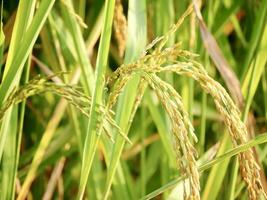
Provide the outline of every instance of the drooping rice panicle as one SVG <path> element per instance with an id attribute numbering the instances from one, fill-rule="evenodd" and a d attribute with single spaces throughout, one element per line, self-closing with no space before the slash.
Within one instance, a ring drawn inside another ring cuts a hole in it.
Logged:
<path id="1" fill-rule="evenodd" d="M 209 93 L 214 100 L 217 109 L 222 116 L 231 136 L 234 146 L 242 144 L 248 141 L 248 137 L 247 128 L 240 118 L 240 112 L 224 88 L 216 81 L 209 76 L 203 66 L 195 61 L 192 60 L 196 55 L 184 50 L 180 49 L 181 45 L 179 43 L 171 47 L 166 48 L 161 51 L 156 50 L 151 52 L 150 54 L 145 55 L 139 60 L 128 65 L 124 65 L 114 72 L 113 77 L 119 77 L 130 76 L 130 74 L 140 73 L 140 74 L 144 73 L 151 74 L 162 72 L 171 72 L 191 77 L 197 81 L 205 92 Z M 248 186 L 249 194 L 250 198 L 253 199 L 258 198 L 262 190 L 261 181 L 260 183 L 259 167 L 253 155 L 252 149 L 245 152 L 239 155 L 241 174 Z M 175 90 L 170 86 L 170 96 L 174 96 Z M 177 58 L 179 58 L 183 61 L 178 61 Z M 189 130 L 193 128 L 188 126 Z M 157 79 L 159 83 L 161 79 Z M 157 89 L 156 87 L 152 87 L 153 89 Z M 172 113 L 167 111 L 169 115 Z"/>
<path id="2" fill-rule="evenodd" d="M 91 98 L 80 91 L 76 87 L 72 85 L 62 84 L 57 84 L 48 81 L 51 77 L 44 78 L 38 77 L 31 80 L 26 85 L 22 86 L 18 89 L 13 91 L 7 99 L 3 104 L 0 110 L 0 121 L 4 116 L 6 111 L 13 105 L 17 104 L 26 99 L 32 96 L 46 92 L 50 92 L 55 94 L 65 99 L 83 114 L 89 118 L 89 111 L 91 104 Z M 102 105 L 98 105 L 99 113 L 102 113 L 104 120 L 108 122 L 112 127 L 116 129 L 121 136 L 128 142 L 131 143 L 128 137 L 126 136 L 109 114 L 113 112 L 108 109 L 108 110 Z M 104 131 L 107 132 L 107 130 Z"/>
<path id="3" fill-rule="evenodd" d="M 176 92 L 170 90 L 172 90 L 170 85 L 163 81 L 154 74 L 148 74 L 144 76 L 148 82 L 150 86 L 156 93 L 158 97 L 169 116 L 172 123 L 173 140 L 174 148 L 176 153 L 178 165 L 182 173 L 188 176 L 189 178 L 190 194 L 186 194 L 186 188 L 184 191 L 185 199 L 200 199 L 200 190 L 199 175 L 195 158 L 197 153 L 195 149 L 191 143 L 188 134 L 190 132 L 194 135 L 193 131 L 193 127 L 188 117 L 188 114 L 184 107 L 180 95 Z M 185 182 L 184 185 L 185 188 Z"/>

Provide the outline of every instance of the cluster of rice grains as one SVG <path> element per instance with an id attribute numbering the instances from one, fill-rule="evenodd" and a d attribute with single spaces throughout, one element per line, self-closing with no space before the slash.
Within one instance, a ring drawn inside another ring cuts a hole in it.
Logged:
<path id="1" fill-rule="evenodd" d="M 133 74 L 139 74 L 155 92 L 169 116 L 172 123 L 172 130 L 174 138 L 174 147 L 176 152 L 178 164 L 182 174 L 188 177 L 190 186 L 190 194 L 185 194 L 185 199 L 200 199 L 200 192 L 199 175 L 196 162 L 196 151 L 189 139 L 188 133 L 190 133 L 196 141 L 197 139 L 194 134 L 194 130 L 190 121 L 186 110 L 184 107 L 180 96 L 173 87 L 159 78 L 156 73 L 165 72 L 171 72 L 193 78 L 201 87 L 205 92 L 211 95 L 215 103 L 217 109 L 222 116 L 231 136 L 234 146 L 248 142 L 248 137 L 247 128 L 241 120 L 239 110 L 223 87 L 216 81 L 209 76 L 203 66 L 192 59 L 195 55 L 181 48 L 181 42 L 167 48 L 163 48 L 169 38 L 179 27 L 182 23 L 185 17 L 189 15 L 193 10 L 191 5 L 179 20 L 169 31 L 166 35 L 156 39 L 149 45 L 144 53 L 136 62 L 121 66 L 110 76 L 108 82 L 115 82 L 113 90 L 110 95 L 110 102 L 114 103 L 117 97 Z M 258 199 L 261 193 L 263 194 L 260 180 L 259 167 L 254 157 L 251 149 L 240 154 L 239 158 L 241 174 L 247 185 L 250 199 Z"/>
<path id="2" fill-rule="evenodd" d="M 109 95 L 107 105 L 99 105 L 99 112 L 103 114 L 104 121 L 114 128 L 129 142 L 130 141 L 116 124 L 112 117 L 113 114 L 111 109 L 117 100 L 124 87 L 134 74 L 139 74 L 140 77 L 139 90 L 132 113 L 131 119 L 134 117 L 136 109 L 140 103 L 147 84 L 153 89 L 169 116 L 172 124 L 172 131 L 174 140 L 174 146 L 177 158 L 178 165 L 183 176 L 187 177 L 189 181 L 190 191 L 188 195 L 185 188 L 184 193 L 185 199 L 200 199 L 200 191 L 199 174 L 196 161 L 197 153 L 189 138 L 189 134 L 197 141 L 194 130 L 180 96 L 172 86 L 159 78 L 157 73 L 164 72 L 170 72 L 190 77 L 194 79 L 202 88 L 206 92 L 211 95 L 219 112 L 222 116 L 231 136 L 234 146 L 248 142 L 248 135 L 246 127 L 240 119 L 240 112 L 228 94 L 222 86 L 208 75 L 202 65 L 191 59 L 197 56 L 181 48 L 181 42 L 166 48 L 164 47 L 170 36 L 177 30 L 184 20 L 192 11 L 193 8 L 191 5 L 176 24 L 172 26 L 167 34 L 154 40 L 139 59 L 132 63 L 120 66 L 108 79 L 107 84 L 112 83 L 112 90 Z M 59 85 L 48 80 L 51 78 L 42 78 L 38 77 L 19 89 L 12 92 L 0 110 L 0 121 L 10 106 L 14 105 L 31 96 L 45 92 L 50 92 L 58 95 L 64 98 L 84 114 L 88 116 L 91 104 L 91 98 L 87 96 L 71 85 Z M 239 158 L 242 176 L 248 186 L 249 195 L 250 199 L 258 199 L 262 189 L 259 172 L 259 168 L 256 162 L 251 149 L 240 154 Z M 122 8 L 118 0 L 117 7 L 122 14 Z M 112 140 L 112 137 L 104 125 L 104 130 Z M 120 23 L 119 19 L 116 20 Z"/>
<path id="3" fill-rule="evenodd" d="M 49 81 L 53 76 L 49 77 L 39 77 L 35 78 L 30 81 L 25 85 L 12 92 L 7 99 L 3 104 L 0 110 L 0 121 L 2 120 L 7 110 L 13 105 L 17 104 L 30 97 L 36 95 L 48 92 L 55 94 L 66 100 L 83 114 L 89 118 L 89 112 L 91 104 L 91 97 L 86 95 L 73 85 L 61 84 L 57 84 L 53 82 Z M 98 105 L 98 110 L 103 116 L 104 121 L 107 122 L 104 124 L 116 129 L 119 134 L 128 142 L 131 143 L 128 137 L 124 134 L 120 128 L 113 119 L 112 116 L 115 114 L 110 109 L 106 109 L 106 107 L 102 105 Z M 111 135 L 108 127 L 104 125 L 104 130 L 108 137 L 113 141 L 113 137 Z"/>

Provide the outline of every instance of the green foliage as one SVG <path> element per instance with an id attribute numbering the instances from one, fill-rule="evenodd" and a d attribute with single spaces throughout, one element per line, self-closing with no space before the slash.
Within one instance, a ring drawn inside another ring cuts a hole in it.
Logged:
<path id="1" fill-rule="evenodd" d="M 267 127 L 267 76 L 266 72 L 267 30 L 267 5 L 264 0 L 255 1 L 243 0 L 204 1 L 138 0 L 75 1 L 71 0 L 25 0 L 15 1 L 2 1 L 0 24 L 0 155 L 1 162 L 0 183 L 1 199 L 131 199 L 183 199 L 187 197 L 194 199 L 266 199 L 267 185 L 264 173 L 267 167 L 266 157 Z"/>

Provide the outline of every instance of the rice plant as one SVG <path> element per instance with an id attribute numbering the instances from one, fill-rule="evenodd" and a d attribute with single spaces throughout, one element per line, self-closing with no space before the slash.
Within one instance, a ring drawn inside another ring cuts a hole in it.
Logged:
<path id="1" fill-rule="evenodd" d="M 267 5 L 264 0 L 259 1 L 241 0 L 233 1 L 225 0 L 221 1 L 123 0 L 78 1 L 68 0 L 29 0 L 11 1 L 1 0 L 0 55 L 0 75 L 1 79 L 0 92 L 0 157 L 1 161 L 0 188 L 1 199 L 154 199 L 202 199 L 206 200 L 219 199 L 267 199 L 267 185 L 265 175 L 266 166 L 267 118 L 266 72 L 267 32 L 266 20 L 267 16 Z"/>

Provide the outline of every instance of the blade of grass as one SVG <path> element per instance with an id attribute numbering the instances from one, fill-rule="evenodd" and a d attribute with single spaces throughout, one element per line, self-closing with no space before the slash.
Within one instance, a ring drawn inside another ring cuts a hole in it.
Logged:
<path id="1" fill-rule="evenodd" d="M 79 0 L 78 11 L 78 13 L 82 20 L 83 18 L 84 20 L 85 15 L 86 1 L 87 0 Z"/>
<path id="2" fill-rule="evenodd" d="M 71 2 L 68 0 L 64 0 L 65 4 L 68 5 L 68 8 L 64 5 L 62 5 L 61 10 L 61 11 L 63 15 L 64 21 L 71 32 L 72 38 L 74 41 L 75 49 L 77 53 L 78 59 L 78 63 L 79 63 L 82 70 L 82 76 L 84 84 L 83 85 L 85 88 L 86 93 L 91 94 L 93 93 L 95 79 L 93 70 L 90 62 L 89 62 L 85 44 L 82 34 L 81 30 L 76 20 L 71 14 L 70 12 L 75 12 L 74 11 Z M 67 9 L 72 9 L 70 11 Z"/>
<path id="3" fill-rule="evenodd" d="M 238 146 L 227 151 L 221 155 L 210 161 L 206 162 L 198 167 L 199 172 L 202 172 L 216 165 L 221 162 L 223 162 L 228 159 L 241 153 L 242 152 L 244 152 L 250 148 L 251 148 L 260 144 L 266 143 L 267 141 L 267 132 L 266 132 L 264 133 L 263 133 L 251 140 L 244 144 Z M 165 185 L 154 191 L 142 198 L 144 200 L 146 200 L 154 198 L 165 191 L 170 189 L 176 185 L 178 183 L 186 178 L 187 177 L 180 177 L 170 182 Z"/>
<path id="4" fill-rule="evenodd" d="M 16 171 L 15 170 L 14 177 L 14 183 L 15 183 L 18 173 L 18 169 L 20 157 L 20 151 L 23 129 L 24 122 L 24 118 L 25 110 L 26 100 L 25 100 L 23 101 L 22 101 L 19 107 L 20 111 L 19 117 L 18 128 L 18 134 L 16 144 L 16 159 L 15 165 L 14 167 Z M 22 83 L 26 84 L 28 82 L 29 78 L 30 70 L 31 60 L 29 57 L 26 68 L 25 67 L 24 72 L 22 78 Z M 13 191 L 14 189 L 15 190 L 14 186 L 13 187 Z M 14 191 L 13 192 L 14 195 Z M 13 196 L 12 198 L 14 198 Z"/>
<path id="5" fill-rule="evenodd" d="M 236 184 L 238 176 L 238 172 L 239 166 L 237 157 L 235 157 L 233 161 L 233 164 L 231 172 L 230 184 L 229 188 L 228 192 L 229 190 L 228 199 L 230 200 L 234 200 L 235 198 L 235 192 Z"/>
<path id="6" fill-rule="evenodd" d="M 94 76 L 92 67 L 90 62 L 87 57 L 86 46 L 82 34 L 81 28 L 77 24 L 75 16 L 71 13 L 74 13 L 71 2 L 69 1 L 64 1 L 65 4 L 61 4 L 61 13 L 62 11 L 64 22 L 56 12 L 52 12 L 53 20 L 51 28 L 57 32 L 56 36 L 59 41 L 61 50 L 64 55 L 65 61 L 61 59 L 64 66 L 64 62 L 68 63 L 68 65 L 72 65 L 76 66 L 77 64 L 81 67 L 82 71 L 82 84 L 87 94 L 92 94 L 92 89 L 94 82 Z M 82 133 L 86 131 L 86 128 L 79 123 L 82 122 L 78 120 L 76 111 L 71 106 L 69 110 L 74 126 L 76 134 L 80 149 L 80 154 L 82 157 L 82 150 L 83 142 L 85 137 Z M 89 41 L 91 45 L 89 48 L 91 51 L 96 42 L 90 38 L 99 38 L 99 32 L 91 32 L 90 35 Z M 59 27 L 56 25 L 58 22 L 62 23 L 64 27 Z M 46 56 L 50 57 L 52 51 L 48 51 Z M 94 24 L 94 30 L 97 25 L 98 24 Z M 67 33 L 61 31 L 65 29 Z M 87 121 L 87 118 L 81 117 L 85 119 L 82 119 Z M 46 38 L 45 38 L 45 45 L 47 40 Z M 68 29 L 71 33 L 69 35 Z M 77 56 L 77 58 L 74 57 Z"/>
<path id="7" fill-rule="evenodd" d="M 137 1 L 131 0 L 129 1 L 128 16 L 128 31 L 126 49 L 126 53 L 124 63 L 129 63 L 137 58 L 141 53 L 144 49 L 146 44 L 146 2 L 143 0 Z M 123 131 L 127 134 L 130 125 L 129 122 L 135 99 L 135 94 L 137 94 L 138 83 L 140 78 L 136 76 L 129 81 L 119 99 L 116 114 L 116 121 Z M 108 166 L 106 187 L 105 194 L 105 198 L 107 200 L 110 189 L 119 161 L 125 141 L 121 137 L 116 137 L 116 141 L 112 149 L 111 157 L 110 162 Z"/>
<path id="8" fill-rule="evenodd" d="M 21 69 L 26 61 L 27 57 L 28 57 L 33 46 L 43 25 L 49 12 L 54 4 L 54 0 L 50 1 L 42 1 L 34 17 L 32 22 L 29 27 L 25 33 L 23 38 L 21 38 L 21 43 L 19 44 L 25 48 L 18 48 L 18 50 L 12 59 L 12 63 L 11 64 L 11 60 L 9 65 L 12 66 L 7 72 L 5 78 L 2 83 L 0 89 L 0 106 L 9 94 L 14 86 L 18 80 L 18 76 L 22 69 Z M 0 157 L 2 156 L 4 145 L 7 135 L 2 133 L 7 133 L 7 130 L 3 132 L 1 130 L 0 141 L 1 141 L 0 146 Z M 5 123 L 5 125 L 9 125 L 7 124 Z M 26 29 L 25 26 L 24 29 Z M 27 4 L 30 5 L 32 4 Z"/>
<path id="9" fill-rule="evenodd" d="M 16 147 L 17 120 L 18 108 L 16 105 L 12 110 L 12 111 L 8 116 L 8 120 L 13 123 L 11 124 L 7 124 L 6 128 L 0 130 L 4 132 L 8 132 L 8 136 L 6 140 L 5 145 L 3 152 L 2 161 L 3 162 L 2 166 L 2 170 L 1 191 L 1 198 L 2 200 L 9 199 L 13 199 L 14 195 L 15 178 L 16 170 L 14 166 L 16 161 L 15 157 L 13 156 L 16 154 L 16 150 L 17 146 Z"/>
<path id="10" fill-rule="evenodd" d="M 60 101 L 56 108 L 56 111 L 53 116 L 49 122 L 45 132 L 44 131 L 43 137 L 39 146 L 34 159 L 31 165 L 31 167 L 27 176 L 29 177 L 25 179 L 25 185 L 26 183 L 29 185 L 30 185 L 32 181 L 35 176 L 36 171 L 41 161 L 47 145 L 49 144 L 52 137 L 53 136 L 58 124 L 62 117 L 65 109 L 66 109 L 67 105 L 65 102 L 66 101 Z M 75 84 L 78 82 L 80 75 L 80 70 L 77 70 L 76 73 L 75 78 L 73 78 L 72 83 Z M 81 50 L 77 50 L 77 52 L 83 52 L 82 48 Z M 77 45 L 75 45 L 79 48 L 81 46 Z M 39 158 L 37 157 L 36 157 L 38 154 Z M 79 64 L 82 65 L 82 63 Z"/>
<path id="11" fill-rule="evenodd" d="M 70 1 L 64 1 L 67 5 L 69 10 L 67 10 L 65 5 L 63 5 L 61 10 L 63 14 L 64 22 L 66 26 L 70 31 L 73 40 L 75 52 L 78 58 L 78 62 L 82 69 L 82 84 L 85 89 L 86 93 L 91 94 L 93 93 L 93 89 L 95 84 L 95 78 L 91 64 L 88 60 L 88 55 L 87 51 L 92 53 L 93 48 L 97 41 L 99 37 L 102 27 L 103 17 L 103 12 L 98 18 L 93 26 L 92 30 L 86 43 L 84 41 L 81 29 L 77 23 L 75 18 L 70 14 L 74 12 L 72 5 Z M 101 162 L 98 158 L 94 160 L 95 165 L 91 167 L 93 172 L 88 182 L 88 187 L 86 188 L 88 192 L 89 198 L 91 197 L 101 199 L 101 188 L 93 187 L 92 189 L 92 185 L 99 185 L 98 178 L 98 174 L 94 173 L 96 169 L 100 165 L 96 165 L 96 162 Z M 76 127 L 77 137 L 81 144 L 79 145 L 81 149 L 81 161 L 82 159 L 82 152 L 84 148 L 84 143 L 86 135 L 83 133 L 86 133 L 86 125 L 82 124 L 81 121 L 77 119 L 75 112 L 71 114 L 75 127 Z M 58 34 L 61 35 L 61 30 L 58 28 Z M 87 121 L 87 119 L 83 119 L 83 121 Z"/>
<path id="12" fill-rule="evenodd" d="M 141 196 L 144 196 L 146 193 L 146 181 L 147 183 L 145 172 L 146 174 L 146 149 L 144 143 L 144 142 L 146 135 L 147 129 L 145 121 L 146 117 L 146 111 L 143 107 L 141 110 L 141 130 L 140 130 L 142 150 L 141 151 L 141 163 L 140 167 L 141 175 L 141 187 L 140 192 Z"/>
<path id="13" fill-rule="evenodd" d="M 40 33 L 40 37 L 42 44 L 46 44 L 44 45 L 43 46 L 43 53 L 46 58 L 46 64 L 47 64 L 52 67 L 50 68 L 56 70 L 54 71 L 59 71 L 60 67 L 59 66 L 58 60 L 56 56 L 55 49 L 52 42 L 53 41 L 52 39 L 50 27 L 48 23 L 46 23 L 42 29 Z"/>
<path id="14" fill-rule="evenodd" d="M 102 104 L 105 80 L 105 75 L 107 64 L 109 48 L 112 26 L 112 22 L 115 4 L 115 0 L 109 0 L 111 1 L 106 1 L 105 5 L 104 20 L 104 25 L 102 31 L 97 59 L 96 66 L 96 79 L 95 86 L 92 98 L 92 105 L 90 109 L 90 115 L 86 137 L 83 155 L 81 174 L 80 180 L 80 184 L 77 198 L 82 199 L 89 175 L 97 146 L 100 138 L 102 126 L 102 118 L 97 111 L 97 105 Z"/>
<path id="15" fill-rule="evenodd" d="M 150 112 L 150 114 L 153 120 L 154 121 L 158 131 L 161 138 L 161 141 L 163 145 L 164 149 L 167 154 L 168 158 L 173 165 L 174 166 L 176 166 L 175 156 L 174 152 L 172 148 L 170 148 L 171 139 L 170 135 L 170 131 L 167 126 L 162 116 L 162 114 L 155 104 L 155 103 L 152 97 L 152 94 L 148 94 L 146 95 L 145 96 L 145 100 L 147 103 L 148 108 Z"/>
<path id="16" fill-rule="evenodd" d="M 7 165 L 3 165 L 2 171 L 4 175 L 2 185 L 2 192 L 1 199 L 14 199 L 15 191 L 15 181 L 17 172 L 17 168 L 19 156 L 19 152 L 20 146 L 19 146 L 21 134 L 17 135 L 17 127 L 18 123 L 17 120 L 18 110 L 18 106 L 13 106 L 15 107 L 10 108 L 3 121 L 2 120 L 1 135 L 6 137 L 3 155 L 3 163 L 7 163 Z M 7 73 L 10 68 L 13 61 L 14 56 L 18 51 L 21 40 L 25 33 L 32 19 L 35 7 L 35 0 L 29 1 L 20 1 L 20 2 L 12 34 L 11 42 L 9 48 L 8 55 L 3 76 L 4 81 Z M 18 86 L 21 76 L 22 68 L 17 77 L 14 81 L 15 86 Z M 30 63 L 28 62 L 25 67 L 25 71 L 28 72 L 29 67 Z M 23 111 L 23 103 L 22 106 L 22 113 Z M 22 124 L 18 125 L 22 127 Z M 20 123 L 23 122 L 21 119 Z"/>
<path id="17" fill-rule="evenodd" d="M 212 31 L 216 37 L 222 34 L 223 34 L 223 30 L 224 26 L 228 21 L 229 23 L 229 19 L 231 20 L 232 15 L 235 18 L 234 16 L 237 11 L 239 10 L 242 5 L 244 1 L 245 0 L 235 0 L 237 1 L 230 2 L 230 5 L 226 5 L 225 1 L 224 3 L 227 8 L 227 10 L 221 8 L 220 11 L 222 12 L 216 14 L 214 21 L 216 21 L 216 23 L 213 23 Z"/>
<path id="18" fill-rule="evenodd" d="M 249 113 L 249 109 L 252 103 L 252 101 L 259 83 L 261 77 L 263 72 L 263 70 L 267 61 L 267 59 L 264 52 L 266 52 L 266 38 L 262 37 L 262 41 L 260 42 L 259 53 L 258 53 L 256 58 L 255 59 L 260 62 L 256 63 L 254 59 L 252 63 L 251 62 L 251 66 L 249 69 L 250 73 L 247 74 L 246 79 L 247 80 L 249 80 L 249 83 L 247 83 L 247 87 L 242 87 L 244 96 L 246 97 L 246 102 L 244 110 L 242 114 L 242 119 L 244 122 L 248 120 L 247 119 Z M 229 194 L 230 196 L 230 200 L 234 200 L 235 196 L 234 194 L 236 185 L 237 178 L 233 178 L 231 184 L 231 189 Z M 239 165 L 235 160 L 234 166 L 232 169 L 232 173 L 235 174 L 237 173 Z M 264 35 L 262 36 L 267 36 L 267 28 L 265 28 Z M 245 85 L 245 82 L 243 82 L 243 86 Z"/>
<path id="19" fill-rule="evenodd" d="M 242 107 L 243 102 L 243 98 L 240 87 L 240 84 L 236 76 L 232 70 L 231 69 L 227 61 L 223 55 L 215 39 L 211 33 L 209 31 L 203 19 L 197 3 L 196 0 L 193 0 L 195 12 L 198 20 L 201 33 L 201 36 L 205 46 L 215 65 L 218 70 L 223 78 L 231 94 L 231 95 L 238 104 L 240 108 L 241 105 Z"/>
<path id="20" fill-rule="evenodd" d="M 25 37 L 22 38 L 22 42 L 23 43 L 19 44 L 25 48 L 20 48 L 17 53 L 14 57 L 12 64 L 11 63 L 12 68 L 7 72 L 6 77 L 2 83 L 0 89 L 0 104 L 2 104 L 5 99 L 9 94 L 14 86 L 14 82 L 15 78 L 19 71 L 20 66 L 24 66 L 23 65 L 26 61 L 27 57 L 28 57 L 33 46 L 47 17 L 55 1 L 56 0 L 47 1 L 49 0 L 45 0 L 40 3 L 40 4 L 38 9 L 33 19 L 33 20 L 25 34 Z M 1 135 L 1 142 L 3 141 Z"/>
<path id="21" fill-rule="evenodd" d="M 212 166 L 212 169 L 207 180 L 204 191 L 203 190 L 202 199 L 205 200 L 209 200 L 213 199 L 217 197 L 220 189 L 221 188 L 221 184 L 225 176 L 225 173 L 227 169 L 229 164 L 230 159 L 224 159 L 223 162 L 218 165 Z M 224 154 L 227 150 L 231 148 L 231 141 L 228 133 L 225 131 L 223 138 L 221 141 L 221 145 L 219 149 L 217 154 L 218 156 L 216 157 L 219 157 Z M 220 172 L 224 172 L 224 173 L 220 173 Z M 216 180 L 213 179 L 217 178 L 216 179 Z"/>
<path id="22" fill-rule="evenodd" d="M 9 125 L 7 129 L 3 129 L 3 131 L 7 131 L 7 137 L 5 147 L 4 149 L 2 162 L 4 163 L 8 163 L 5 169 L 4 166 L 2 171 L 4 175 L 3 174 L 2 191 L 2 196 L 0 196 L 4 199 L 14 199 L 15 193 L 15 183 L 17 176 L 17 172 L 20 155 L 20 148 L 24 118 L 25 104 L 25 99 L 19 106 L 15 106 L 11 108 L 12 110 L 10 118 L 8 120 L 10 120 L 10 123 L 8 123 L 7 118 L 2 122 L 5 123 Z M 24 78 L 23 82 L 27 82 L 29 74 L 30 62 L 30 58 L 25 69 L 25 73 L 24 71 L 23 78 Z M 19 116 L 18 113 L 18 107 L 20 110 Z M 18 119 L 18 115 L 19 117 L 19 122 Z"/>
<path id="23" fill-rule="evenodd" d="M 55 109 L 55 110 L 51 119 L 48 124 L 40 142 L 39 146 L 34 155 L 34 157 L 29 170 L 23 184 L 17 199 L 20 200 L 25 199 L 28 193 L 30 187 L 36 175 L 39 166 L 46 152 L 47 147 L 49 144 L 60 121 L 63 115 L 64 115 L 64 111 L 67 105 L 67 101 L 63 99 L 61 99 L 61 100 Z M 79 73 L 80 72 L 76 73 L 72 81 L 75 83 L 78 81 L 79 75 Z"/>
<path id="24" fill-rule="evenodd" d="M 262 76 L 262 86 L 264 95 L 262 96 L 264 96 L 264 100 L 265 114 L 265 118 L 267 121 L 267 83 L 266 74 L 266 70 L 264 69 Z"/>
<path id="25" fill-rule="evenodd" d="M 244 66 L 241 75 L 241 80 L 243 80 L 245 75 L 249 68 L 251 62 L 256 50 L 259 43 L 259 41 L 263 31 L 264 31 L 264 23 L 266 23 L 267 5 L 265 2 L 261 2 L 261 6 L 260 4 L 259 9 L 257 12 L 257 15 L 255 21 L 254 19 L 253 27 L 250 27 L 252 31 L 251 37 L 249 41 L 249 43 L 247 47 L 248 50 L 245 57 L 243 65 Z"/>
<path id="26" fill-rule="evenodd" d="M 263 73 L 265 65 L 267 61 L 266 50 L 267 52 L 267 27 L 265 26 L 261 39 L 259 43 L 257 51 L 257 55 L 253 60 L 251 67 L 249 67 L 248 72 L 246 75 L 242 85 L 242 93 L 246 96 L 248 95 L 248 91 L 247 88 L 251 87 L 251 94 L 250 99 L 247 99 L 247 101 L 252 101 L 252 98 L 254 95 L 258 86 L 258 84 Z M 253 78 L 253 85 L 250 85 L 250 79 Z M 254 77 L 253 75 L 253 69 L 255 69 Z M 255 67 L 253 67 L 253 63 L 254 63 Z"/>

